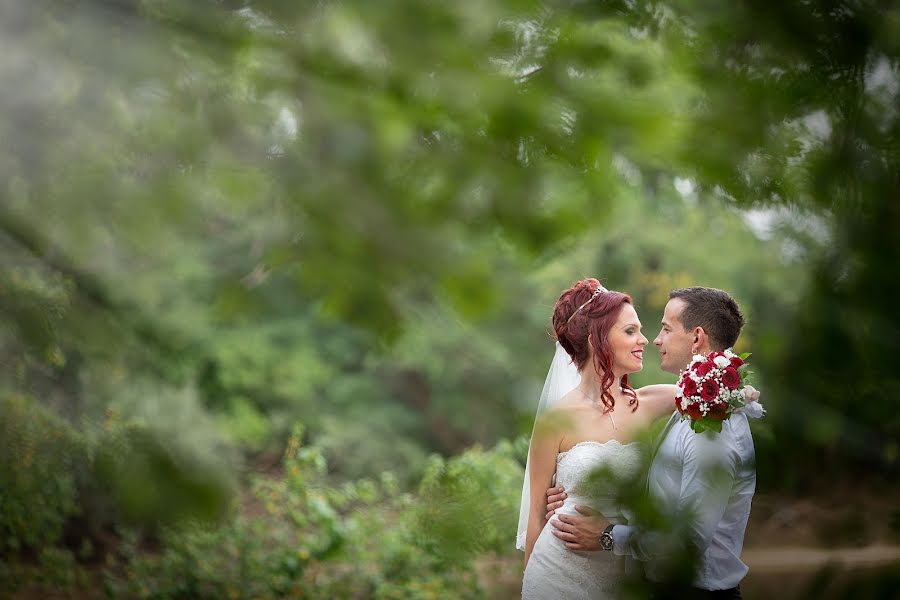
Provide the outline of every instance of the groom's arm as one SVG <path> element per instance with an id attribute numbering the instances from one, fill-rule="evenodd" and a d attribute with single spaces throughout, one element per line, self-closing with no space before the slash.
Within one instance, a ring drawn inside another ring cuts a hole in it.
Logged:
<path id="1" fill-rule="evenodd" d="M 601 549 L 600 538 L 609 523 L 602 515 L 586 507 L 576 505 L 576 509 L 581 515 L 559 514 L 557 520 L 550 521 L 553 528 L 550 533 L 563 541 L 569 550 L 578 551 L 596 551 Z"/>
<path id="2" fill-rule="evenodd" d="M 645 530 L 633 526 L 617 525 L 611 531 L 614 543 L 614 553 L 633 557 L 644 561 L 671 554 L 683 548 L 682 541 L 689 541 L 699 553 L 705 552 L 727 507 L 740 459 L 735 451 L 722 442 L 721 438 L 710 438 L 704 435 L 686 432 L 683 441 L 683 466 L 680 493 L 674 510 L 670 516 L 674 531 L 683 532 L 681 538 L 676 534 L 666 532 Z"/>
<path id="3" fill-rule="evenodd" d="M 563 487 L 557 486 L 548 489 L 546 493 L 547 498 L 546 519 L 552 526 L 551 533 L 562 540 L 570 550 L 585 551 L 600 550 L 599 538 L 608 523 L 602 516 L 585 507 L 579 506 L 574 507 L 582 516 L 566 514 L 558 514 L 556 520 L 551 520 L 557 509 L 562 506 L 567 495 Z"/>
<path id="4" fill-rule="evenodd" d="M 741 459 L 736 449 L 732 448 L 721 435 L 711 438 L 704 435 L 691 434 L 686 441 L 685 446 L 681 493 L 678 505 L 678 515 L 689 523 L 690 541 L 699 552 L 705 552 L 709 545 L 716 529 L 727 509 Z"/>

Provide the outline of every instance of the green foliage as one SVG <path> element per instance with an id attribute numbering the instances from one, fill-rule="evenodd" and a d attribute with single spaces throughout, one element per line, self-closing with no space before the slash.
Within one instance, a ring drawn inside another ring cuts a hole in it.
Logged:
<path id="1" fill-rule="evenodd" d="M 335 376 L 334 366 L 325 362 L 322 352 L 311 345 L 295 344 L 294 341 L 315 334 L 314 327 L 299 318 L 243 328 L 237 327 L 213 337 L 209 368 L 215 372 L 207 372 L 205 391 L 208 404 L 214 407 L 227 407 L 232 397 L 240 395 L 245 399 L 251 398 L 259 405 L 276 410 L 288 407 L 305 412 L 311 412 L 321 387 Z"/>
<path id="2" fill-rule="evenodd" d="M 427 461 L 427 452 L 420 441 L 417 427 L 421 426 L 421 420 L 403 408 L 389 403 L 379 404 L 373 402 L 374 407 L 360 407 L 343 415 L 334 415 L 324 418 L 314 443 L 320 448 L 335 472 L 348 479 L 370 477 L 386 471 L 392 471 L 407 486 L 418 480 Z"/>
<path id="3" fill-rule="evenodd" d="M 835 474 L 895 474 L 900 456 L 900 415 L 885 403 L 900 391 L 892 341 L 898 338 L 898 9 L 891 2 L 77 2 L 61 6 L 44 0 L 0 6 L 0 382 L 14 407 L 4 466 L 2 550 L 51 544 L 68 518 L 85 519 L 91 536 L 125 519 L 175 530 L 188 514 L 208 520 L 225 512 L 237 452 L 264 463 L 299 419 L 332 468 L 327 478 L 371 480 L 390 470 L 403 490 L 426 473 L 419 510 L 375 508 L 376 484 L 348 484 L 344 500 L 323 482 L 315 484 L 341 516 L 295 526 L 331 532 L 329 522 L 356 522 L 393 551 L 358 550 L 357 560 L 373 567 L 361 595 L 441 594 L 453 579 L 464 595 L 475 589 L 466 556 L 500 546 L 500 527 L 478 543 L 452 527 L 472 508 L 463 491 L 487 486 L 493 512 L 514 478 L 506 450 L 427 460 L 528 432 L 550 351 L 546 327 L 553 301 L 575 278 L 597 276 L 634 297 L 646 333 L 653 331 L 671 288 L 699 284 L 729 289 L 749 317 L 738 351 L 752 349 L 768 416 L 755 426 L 761 488 L 830 484 L 809 467 L 827 462 Z M 170 540 L 168 596 L 233 592 L 195 574 L 205 555 L 229 539 L 269 569 L 267 542 L 276 527 L 247 519 L 240 529 L 201 528 Z M 299 559 L 284 542 L 271 578 L 345 578 L 348 531 L 335 525 L 320 558 Z M 650 353 L 636 384 L 670 381 Z M 432 518 L 428 552 L 411 552 L 407 539 Z M 23 530 L 23 507 L 39 506 L 35 532 Z M 317 514 L 312 497 L 298 493 L 294 512 Z M 121 415 L 108 430 L 95 431 L 108 412 Z M 400 526 L 396 535 L 383 533 L 393 517 Z"/>
<path id="4" fill-rule="evenodd" d="M 695 433 L 700 434 L 708 431 L 717 433 L 722 431 L 722 422 L 714 419 L 706 418 L 691 421 L 691 428 Z"/>
<path id="5" fill-rule="evenodd" d="M 211 522 L 222 517 L 230 499 L 232 483 L 222 464 L 207 460 L 170 438 L 161 437 L 161 432 L 132 422 L 124 423 L 110 418 L 105 429 L 87 437 L 34 400 L 16 393 L 5 392 L 0 399 L 0 544 L 0 555 L 13 557 L 33 555 L 49 557 L 41 576 L 62 582 L 76 557 L 67 550 L 53 548 L 64 542 L 78 552 L 77 559 L 88 560 L 96 558 L 95 549 L 109 544 L 111 530 L 128 525 L 147 532 L 191 518 Z"/>
<path id="6" fill-rule="evenodd" d="M 336 598 L 423 599 L 447 597 L 474 598 L 482 596 L 473 569 L 473 560 L 483 553 L 509 549 L 512 543 L 506 509 L 510 508 L 507 498 L 521 483 L 522 469 L 511 457 L 512 445 L 503 443 L 493 451 L 472 450 L 446 463 L 435 462 L 422 484 L 423 500 L 419 503 L 400 491 L 392 475 L 385 473 L 378 482 L 364 479 L 332 487 L 325 482 L 326 461 L 316 448 L 301 446 L 302 429 L 296 428 L 289 440 L 284 459 L 284 478 L 257 478 L 252 493 L 228 522 L 218 526 L 196 524 L 167 529 L 163 536 L 163 552 L 157 556 L 139 553 L 134 540 L 124 546 L 129 557 L 121 577 L 112 569 L 107 575 L 107 585 L 114 597 L 167 599 L 236 597 L 271 598 Z M 445 544 L 453 544 L 452 520 L 460 517 L 441 508 L 459 504 L 463 497 L 474 498 L 500 503 L 495 524 L 487 514 L 481 524 L 467 533 L 473 544 L 448 562 Z"/>
<path id="7" fill-rule="evenodd" d="M 528 396 L 540 345 L 522 332 L 543 330 L 553 293 L 587 272 L 633 294 L 648 315 L 658 311 L 670 287 L 700 282 L 731 289 L 753 317 L 742 344 L 760 351 L 760 369 L 778 391 L 790 388 L 788 339 L 855 351 L 870 380 L 892 389 L 895 379 L 868 339 L 893 340 L 888 271 L 897 254 L 890 192 L 896 187 L 896 8 L 867 2 L 844 10 L 767 3 L 724 7 L 704 2 L 533 5 L 512 0 L 428 7 L 404 0 L 283 5 L 262 1 L 241 5 L 158 0 L 109 9 L 92 1 L 57 11 L 44 1 L 3 8 L 8 40 L 38 67 L 11 58 L 2 65 L 11 94 L 2 101 L 0 168 L 8 184 L 0 212 L 0 242 L 18 268 L 0 294 L 5 320 L 4 351 L 19 357 L 21 378 L 47 385 L 41 400 L 76 418 L 96 396 L 82 386 L 84 372 L 145 373 L 167 384 L 196 384 L 235 442 L 260 452 L 275 446 L 299 417 L 317 434 L 326 428 L 315 420 L 334 378 L 361 373 L 380 389 L 391 385 L 369 362 L 384 349 L 354 331 L 358 325 L 403 349 L 430 391 L 425 406 L 387 400 L 416 415 L 393 431 L 410 441 L 411 421 L 429 433 L 425 449 L 450 453 L 516 433 L 508 396 Z M 897 423 L 879 421 L 877 407 L 836 429 L 816 424 L 799 442 L 837 454 L 839 446 L 865 456 L 862 438 L 880 428 L 876 465 L 896 454 Z M 808 362 L 803 397 L 821 399 L 839 417 L 851 409 L 839 376 Z M 784 392 L 770 416 L 787 438 L 807 409 Z M 375 350 L 338 355 L 318 350 L 332 334 Z M 492 411 L 469 432 L 462 423 L 470 404 L 485 398 Z M 750 228 L 735 207 L 750 208 L 774 225 Z M 329 423 L 329 455 L 341 454 L 344 446 Z M 476 327 L 449 326 L 461 315 Z M 523 280 L 551 268 L 559 275 Z M 447 345 L 429 344 L 447 329 Z M 408 448 L 385 460 L 405 460 Z M 356 474 L 375 465 L 347 466 Z"/>
<path id="8" fill-rule="evenodd" d="M 244 397 L 237 396 L 232 398 L 230 404 L 221 414 L 218 420 L 218 425 L 223 434 L 237 445 L 249 451 L 258 451 L 264 449 L 271 443 L 273 435 L 271 422 L 269 418 Z"/>
<path id="9" fill-rule="evenodd" d="M 88 461 L 87 445 L 83 437 L 55 415 L 28 397 L 7 391 L 0 393 L 0 556 L 24 549 L 39 550 L 60 542 L 66 520 L 79 513 L 78 476 Z"/>
<path id="10" fill-rule="evenodd" d="M 4 270 L 0 277 L 0 308 L 11 326 L 7 334 L 25 343 L 34 354 L 52 364 L 64 363 L 65 359 L 56 344 L 55 330 L 59 323 L 61 315 L 66 311 L 70 302 L 71 292 L 64 277 L 55 274 L 45 275 L 32 269 L 19 266 Z"/>
<path id="11" fill-rule="evenodd" d="M 415 530 L 419 532 L 418 546 L 440 558 L 451 565 L 470 562 L 473 556 L 483 552 L 504 553 L 513 545 L 517 522 L 523 471 L 521 464 L 517 461 L 514 445 L 508 442 L 501 442 L 495 449 L 486 452 L 476 447 L 447 461 L 435 456 L 427 467 L 418 492 L 419 504 L 414 514 Z"/>
<path id="12" fill-rule="evenodd" d="M 95 451 L 95 469 L 98 480 L 104 489 L 108 490 L 118 509 L 123 524 L 136 524 L 153 527 L 177 523 L 189 517 L 201 520 L 215 521 L 224 516 L 232 491 L 232 483 L 224 465 L 212 460 L 205 460 L 180 445 L 178 440 L 168 438 L 165 433 L 139 424 L 126 423 L 115 427 L 106 435 L 101 438 Z"/>

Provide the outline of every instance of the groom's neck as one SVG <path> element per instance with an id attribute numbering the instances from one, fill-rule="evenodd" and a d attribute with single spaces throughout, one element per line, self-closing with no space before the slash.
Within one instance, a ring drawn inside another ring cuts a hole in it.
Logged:
<path id="1" fill-rule="evenodd" d="M 698 353 L 705 356 L 715 351 L 723 352 L 724 348 L 713 347 L 710 343 L 706 343 L 698 349 Z"/>

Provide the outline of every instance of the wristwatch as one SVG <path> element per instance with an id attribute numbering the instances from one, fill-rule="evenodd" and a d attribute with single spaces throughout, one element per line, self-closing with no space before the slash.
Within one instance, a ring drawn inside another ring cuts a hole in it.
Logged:
<path id="1" fill-rule="evenodd" d="M 609 524 L 605 529 L 598 540 L 603 551 L 612 551 L 614 547 L 614 542 L 612 534 L 613 524 Z"/>

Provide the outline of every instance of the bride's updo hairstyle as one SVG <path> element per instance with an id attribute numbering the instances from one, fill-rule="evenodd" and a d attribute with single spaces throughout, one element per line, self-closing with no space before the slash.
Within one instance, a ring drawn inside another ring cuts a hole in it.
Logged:
<path id="1" fill-rule="evenodd" d="M 631 296 L 621 292 L 606 290 L 597 279 L 588 278 L 577 282 L 561 294 L 554 307 L 552 318 L 552 323 L 556 338 L 572 359 L 579 371 L 583 372 L 590 358 L 589 339 L 593 350 L 593 366 L 601 376 L 601 399 L 605 412 L 613 410 L 616 402 L 609 391 L 615 380 L 612 372 L 613 358 L 608 341 L 609 332 L 616 322 L 625 303 L 633 304 Z M 629 377 L 626 373 L 619 382 L 622 389 L 630 398 L 629 403 L 633 411 L 639 407 L 636 393 L 629 383 Z"/>

